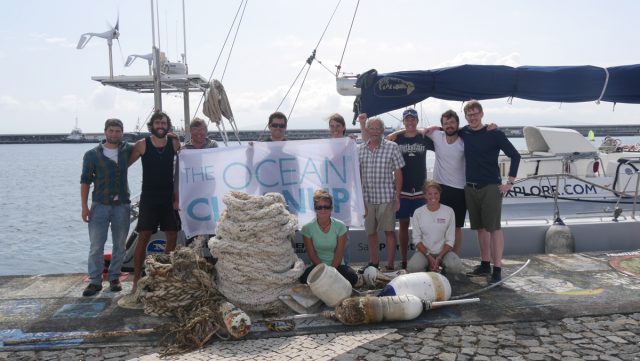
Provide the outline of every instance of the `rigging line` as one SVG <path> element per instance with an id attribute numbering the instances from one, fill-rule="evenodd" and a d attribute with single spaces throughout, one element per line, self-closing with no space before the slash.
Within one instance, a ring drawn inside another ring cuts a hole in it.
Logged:
<path id="1" fill-rule="evenodd" d="M 307 64 L 310 66 L 315 58 L 316 52 L 337 10 L 342 0 L 339 0 L 334 9 L 332 14 L 323 31 L 315 47 L 312 52 L 312 54 L 306 61 L 293 82 L 276 109 L 278 111 L 287 97 L 293 87 Z M 306 73 L 308 74 L 309 69 Z M 291 112 L 294 109 L 292 108 Z M 300 92 L 299 90 L 298 96 Z M 306 80 L 306 74 L 305 77 Z M 303 83 L 304 85 L 304 80 Z M 297 100 L 297 95 L 296 98 Z"/>
<path id="2" fill-rule="evenodd" d="M 336 67 L 336 71 L 335 75 L 337 78 L 340 72 L 341 68 L 341 67 L 347 47 L 348 41 L 349 41 L 351 32 L 354 24 L 360 1 L 360 0 L 357 1 L 356 8 L 355 8 L 352 20 L 348 33 L 340 60 L 339 64 Z"/>
<path id="3" fill-rule="evenodd" d="M 248 1 L 249 0 L 244 1 L 244 5 L 236 30 L 228 55 L 227 60 L 224 67 L 221 78 L 219 79 L 221 83 L 223 79 L 233 51 L 237 36 L 241 25 Z"/>
<path id="4" fill-rule="evenodd" d="M 323 64 L 322 61 L 321 61 L 316 58 L 314 60 L 316 61 L 325 69 L 333 76 L 334 75 L 333 71 Z"/>
<path id="5" fill-rule="evenodd" d="M 232 23 L 226 36 L 223 45 L 217 58 L 213 68 L 208 79 L 209 84 L 210 83 L 218 63 L 221 57 L 225 47 L 237 18 L 241 8 L 245 0 L 242 0 L 237 10 Z M 206 90 L 202 95 L 194 113 L 194 117 L 196 115 L 206 95 Z"/>
<path id="6" fill-rule="evenodd" d="M 324 30 L 314 49 L 315 50 L 318 48 L 334 16 L 341 2 L 341 0 L 339 0 L 335 7 L 333 12 L 329 20 L 326 25 Z"/>
<path id="7" fill-rule="evenodd" d="M 288 119 L 291 119 L 291 115 L 294 109 L 305 82 L 308 74 L 311 68 L 311 66 L 310 65 L 307 69 L 307 71 L 300 85 L 300 87 L 297 93 L 291 108 L 288 117 Z"/>
<path id="8" fill-rule="evenodd" d="M 275 111 L 278 111 L 287 97 L 293 87 L 297 81 L 299 77 L 302 73 L 305 67 L 308 65 L 307 62 L 305 62 L 297 75 L 281 101 Z"/>

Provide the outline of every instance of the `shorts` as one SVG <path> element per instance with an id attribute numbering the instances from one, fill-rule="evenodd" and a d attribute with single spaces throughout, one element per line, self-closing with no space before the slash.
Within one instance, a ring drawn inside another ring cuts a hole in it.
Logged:
<path id="1" fill-rule="evenodd" d="M 395 231 L 395 209 L 396 201 L 394 200 L 387 203 L 373 205 L 365 202 L 365 205 L 367 209 L 367 215 L 365 218 L 365 230 L 367 235 L 373 234 L 379 231 Z"/>
<path id="2" fill-rule="evenodd" d="M 462 228 L 464 225 L 467 209 L 466 201 L 465 196 L 465 191 L 466 190 L 448 186 L 441 184 L 442 192 L 440 198 L 440 203 L 446 205 L 450 207 L 454 210 L 455 216 L 455 224 L 456 228 Z"/>
<path id="3" fill-rule="evenodd" d="M 488 184 L 480 188 L 474 188 L 469 186 L 465 186 L 465 197 L 470 220 L 471 228 L 475 230 L 480 229 L 484 229 L 490 232 L 501 229 L 501 217 L 502 195 L 497 184 Z"/>
<path id="4" fill-rule="evenodd" d="M 153 234 L 159 226 L 161 231 L 178 231 L 180 227 L 178 221 L 175 210 L 173 208 L 171 197 L 156 197 L 152 194 L 147 194 L 143 193 L 140 198 L 138 223 L 137 224 L 136 231 L 151 231 Z"/>
<path id="5" fill-rule="evenodd" d="M 400 195 L 400 208 L 396 214 L 396 219 L 408 219 L 412 217 L 415 210 L 422 206 L 426 203 L 423 195 L 413 196 L 405 196 Z"/>

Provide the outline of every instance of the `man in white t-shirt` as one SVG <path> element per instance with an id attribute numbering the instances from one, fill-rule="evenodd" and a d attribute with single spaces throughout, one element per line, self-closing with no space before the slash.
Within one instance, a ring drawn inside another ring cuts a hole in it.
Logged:
<path id="1" fill-rule="evenodd" d="M 440 121 L 443 130 L 436 130 L 431 133 L 427 131 L 427 136 L 433 140 L 436 155 L 433 176 L 433 180 L 441 185 L 442 191 L 440 202 L 452 208 L 455 214 L 455 243 L 453 250 L 457 255 L 460 252 L 462 240 L 462 228 L 464 224 L 467 209 L 465 199 L 464 187 L 466 183 L 465 170 L 464 143 L 458 136 L 459 118 L 456 112 L 452 110 L 448 110 L 442 114 Z"/>

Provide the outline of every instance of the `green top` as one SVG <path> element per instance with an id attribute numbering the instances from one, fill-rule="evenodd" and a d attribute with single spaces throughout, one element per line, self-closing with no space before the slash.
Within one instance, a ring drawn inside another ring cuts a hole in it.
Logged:
<path id="1" fill-rule="evenodd" d="M 302 235 L 311 239 L 317 255 L 320 260 L 325 264 L 331 266 L 334 256 L 338 237 L 346 234 L 347 230 L 346 225 L 341 221 L 332 217 L 331 218 L 331 227 L 327 233 L 322 232 L 317 222 L 316 217 L 302 227 Z"/>

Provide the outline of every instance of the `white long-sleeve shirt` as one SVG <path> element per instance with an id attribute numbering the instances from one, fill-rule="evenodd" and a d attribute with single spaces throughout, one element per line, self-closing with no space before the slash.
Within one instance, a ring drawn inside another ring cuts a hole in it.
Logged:
<path id="1" fill-rule="evenodd" d="M 455 214 L 452 208 L 445 205 L 441 204 L 439 209 L 433 212 L 429 211 L 425 205 L 415 210 L 414 214 L 410 221 L 412 229 L 412 238 L 413 244 L 417 246 L 420 242 L 424 244 L 430 254 L 439 254 L 445 243 L 453 247 L 455 240 Z"/>

